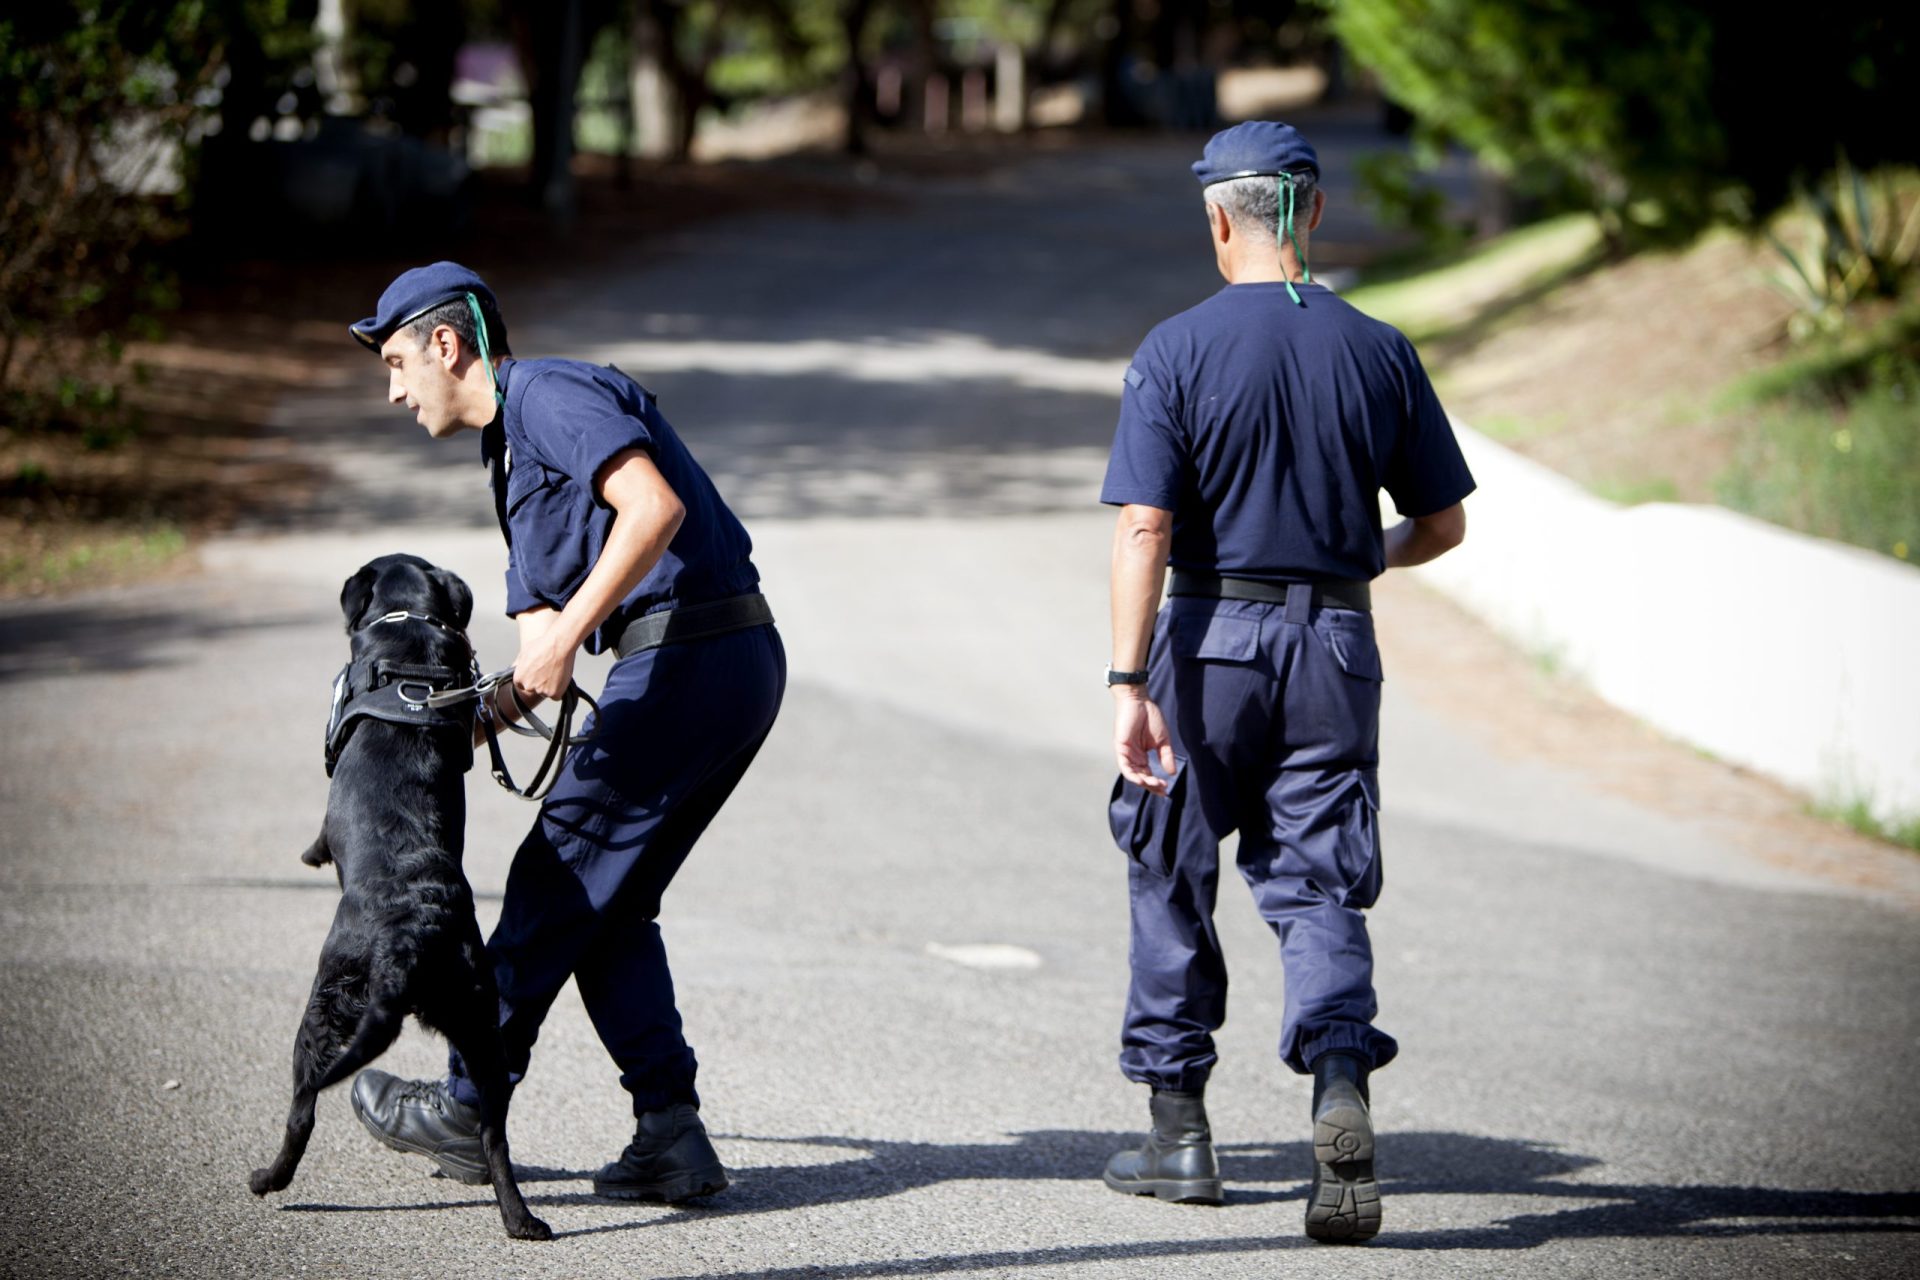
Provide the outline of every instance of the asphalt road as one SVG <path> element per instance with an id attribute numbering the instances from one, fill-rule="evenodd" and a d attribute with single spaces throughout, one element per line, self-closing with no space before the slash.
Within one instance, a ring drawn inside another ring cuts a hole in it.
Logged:
<path id="1" fill-rule="evenodd" d="M 208 548 L 196 579 L 0 610 L 0 1082 L 0 1273 L 10 1276 L 1112 1276 L 1904 1276 L 1920 1272 L 1919 936 L 1910 907 L 1757 863 L 1703 828 L 1604 794 L 1576 773 L 1502 759 L 1389 675 L 1383 768 L 1388 889 L 1374 917 L 1384 1024 L 1404 1053 L 1375 1083 L 1387 1230 L 1365 1249 L 1311 1247 L 1302 1235 L 1308 1088 L 1274 1064 L 1280 990 L 1274 944 L 1235 883 L 1222 884 L 1221 918 L 1236 988 L 1210 1102 L 1231 1198 L 1217 1210 L 1117 1197 L 1097 1181 L 1104 1157 L 1143 1126 L 1145 1099 L 1112 1066 L 1125 980 L 1124 866 L 1106 837 L 1105 557 L 1110 518 L 1092 504 L 1125 358 L 1147 326 L 1213 287 L 1183 143 L 1039 155 L 936 182 L 881 181 L 892 203 L 849 219 L 767 215 L 692 228 L 614 264 L 505 299 L 518 350 L 611 357 L 648 384 L 747 520 L 791 656 L 792 688 L 775 736 L 670 893 L 664 921 L 706 1108 L 735 1187 L 701 1208 L 600 1203 L 586 1180 L 627 1138 L 625 1098 L 571 991 L 555 1006 L 511 1116 L 524 1190 L 561 1238 L 545 1247 L 505 1241 L 491 1199 L 375 1146 L 334 1091 L 294 1186 L 263 1203 L 243 1183 L 279 1141 L 292 1036 L 337 889 L 296 861 L 325 805 L 319 747 L 330 679 L 342 658 L 337 587 L 368 556 L 410 549 L 472 581 L 482 662 L 510 660 L 497 539 L 471 442 L 435 446 L 379 401 L 378 370 L 285 405 L 265 447 L 296 448 L 337 468 L 319 508 L 273 517 Z M 529 808 L 473 778 L 468 864 L 488 924 Z M 438 1069 L 441 1046 L 411 1029 L 382 1066 L 419 1075 Z M 1319 139 L 1332 174 L 1365 134 L 1328 125 Z"/>

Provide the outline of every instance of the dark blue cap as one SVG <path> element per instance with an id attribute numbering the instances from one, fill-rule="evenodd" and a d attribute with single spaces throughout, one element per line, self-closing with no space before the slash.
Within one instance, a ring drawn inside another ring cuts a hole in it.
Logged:
<path id="1" fill-rule="evenodd" d="M 350 326 L 350 332 L 360 343 L 376 353 L 395 331 L 436 307 L 471 294 L 498 314 L 497 299 L 479 275 L 465 266 L 449 261 L 442 261 L 403 272 L 385 289 L 377 305 L 377 314 Z"/>
<path id="2" fill-rule="evenodd" d="M 1266 121 L 1248 121 L 1214 134 L 1205 147 L 1202 159 L 1191 166 L 1202 187 L 1242 177 L 1269 176 L 1306 170 L 1319 175 L 1316 151 L 1296 128 L 1285 123 Z"/>

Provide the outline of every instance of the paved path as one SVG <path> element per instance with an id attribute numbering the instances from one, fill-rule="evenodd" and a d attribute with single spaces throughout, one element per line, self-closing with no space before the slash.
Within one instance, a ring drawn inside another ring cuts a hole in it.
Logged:
<path id="1" fill-rule="evenodd" d="M 1211 1101 L 1231 1200 L 1215 1211 L 1116 1197 L 1096 1181 L 1100 1162 L 1141 1124 L 1145 1098 L 1112 1068 L 1126 949 L 1122 864 L 1105 837 L 1104 514 L 1090 507 L 1124 358 L 1147 325 L 1213 287 L 1181 143 L 1074 152 L 895 194 L 899 206 L 848 220 L 765 216 L 699 228 L 591 275 L 508 298 L 517 348 L 612 357 L 649 384 L 750 522 L 793 661 L 790 700 L 760 763 L 675 885 L 665 920 L 710 1122 L 737 1185 L 704 1208 L 601 1204 L 585 1179 L 625 1141 L 624 1098 L 571 991 L 555 1007 L 511 1122 L 526 1191 L 563 1237 L 545 1248 L 505 1242 L 489 1199 L 372 1145 L 335 1090 L 291 1191 L 261 1203 L 242 1184 L 276 1144 L 292 1032 L 337 892 L 297 860 L 325 803 L 319 736 L 339 655 L 337 585 L 370 554 L 408 548 L 459 570 L 476 586 L 482 658 L 510 659 L 496 536 L 469 445 L 433 446 L 377 402 L 377 371 L 284 407 L 276 437 L 338 466 L 322 504 L 209 547 L 200 579 L 0 611 L 0 1044 L 0 1275 L 986 1276 L 1913 1275 L 1919 1263 L 1919 939 L 1910 908 L 1760 863 L 1705 829 L 1602 793 L 1577 772 L 1502 758 L 1392 671 L 1384 731 L 1388 892 L 1374 917 L 1384 1015 L 1405 1053 L 1377 1085 L 1388 1230 L 1366 1250 L 1311 1249 L 1302 1237 L 1307 1087 L 1274 1066 L 1279 984 L 1272 940 L 1231 882 L 1220 913 L 1237 986 Z M 469 866 L 489 920 L 528 809 L 475 779 Z M 1393 652 L 1429 643 L 1411 587 L 1388 585 L 1380 617 Z M 432 1072 L 440 1047 L 411 1030 L 383 1066 Z M 1330 127 L 1320 141 L 1335 173 L 1349 140 Z"/>

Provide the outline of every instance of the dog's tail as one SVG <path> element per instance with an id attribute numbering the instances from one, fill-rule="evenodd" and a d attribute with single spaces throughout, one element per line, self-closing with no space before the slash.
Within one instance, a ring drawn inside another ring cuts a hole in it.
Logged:
<path id="1" fill-rule="evenodd" d="M 398 1001 L 376 997 L 370 1000 L 352 1037 L 315 1086 L 316 1090 L 322 1090 L 344 1079 L 376 1059 L 392 1045 L 401 1032 L 406 1014 L 406 1006 Z"/>

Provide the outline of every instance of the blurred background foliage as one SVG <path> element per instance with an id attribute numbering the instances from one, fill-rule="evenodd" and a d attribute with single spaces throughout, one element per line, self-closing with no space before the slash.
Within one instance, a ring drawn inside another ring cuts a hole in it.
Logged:
<path id="1" fill-rule="evenodd" d="M 6 112 L 0 254 L 0 437 L 53 436 L 108 450 L 138 430 L 125 394 L 140 372 L 122 358 L 128 344 L 153 339 L 194 264 L 234 256 L 403 254 L 459 236 L 473 214 L 476 169 L 495 165 L 557 232 L 573 218 L 578 151 L 604 152 L 622 182 L 634 168 L 813 146 L 859 155 L 901 140 L 1052 129 L 1206 131 L 1262 105 L 1224 92 L 1228 79 L 1264 69 L 1295 76 L 1327 110 L 1371 113 L 1414 143 L 1361 158 L 1356 175 L 1364 196 L 1410 248 L 1376 268 L 1372 297 L 1421 336 L 1460 341 L 1615 262 L 1684 250 L 1717 225 L 1771 245 L 1773 286 L 1788 299 L 1777 366 L 1741 385 L 1717 408 L 1749 424 L 1713 496 L 1770 518 L 1904 555 L 1920 540 L 1914 308 L 1920 192 L 1914 174 L 1920 8 L 1835 0 L 1789 27 L 1722 0 L 1003 0 L 43 0 L 0 16 L 0 100 Z M 1468 215 L 1445 198 L 1428 171 L 1465 154 L 1480 174 L 1480 197 Z M 767 141 L 759 152 L 738 149 L 750 125 Z M 1686 492 L 1656 476 L 1635 491 Z"/>

